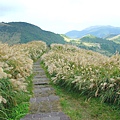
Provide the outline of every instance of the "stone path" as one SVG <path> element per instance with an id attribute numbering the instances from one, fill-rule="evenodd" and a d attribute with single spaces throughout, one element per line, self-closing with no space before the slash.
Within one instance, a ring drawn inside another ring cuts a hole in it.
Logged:
<path id="1" fill-rule="evenodd" d="M 61 109 L 59 101 L 59 97 L 57 96 L 56 95 L 54 90 L 49 84 L 49 79 L 47 78 L 45 73 L 43 69 L 41 68 L 40 63 L 40 58 L 35 64 L 34 62 L 33 68 L 35 76 L 34 77 L 33 82 L 34 86 L 33 93 L 33 98 L 30 99 L 30 113 L 25 116 L 26 117 L 19 119 L 22 120 L 70 120 L 70 118 L 61 111 Z"/>

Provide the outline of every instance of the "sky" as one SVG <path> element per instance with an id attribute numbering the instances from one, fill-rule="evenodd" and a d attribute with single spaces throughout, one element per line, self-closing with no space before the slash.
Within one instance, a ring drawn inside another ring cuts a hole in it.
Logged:
<path id="1" fill-rule="evenodd" d="M 0 0 L 0 22 L 25 22 L 33 24 L 39 27 L 44 30 L 49 31 L 56 33 L 63 34 L 69 31 L 74 30 L 81 30 L 91 26 L 100 25 L 109 25 L 117 27 L 120 27 L 120 9 L 119 4 L 120 6 L 120 0 Z"/>

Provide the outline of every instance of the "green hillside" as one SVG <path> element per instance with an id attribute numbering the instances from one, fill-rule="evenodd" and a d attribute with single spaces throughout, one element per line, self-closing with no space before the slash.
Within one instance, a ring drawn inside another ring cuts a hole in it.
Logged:
<path id="1" fill-rule="evenodd" d="M 107 39 L 119 44 L 120 44 L 120 34 L 109 38 L 107 38 Z"/>
<path id="2" fill-rule="evenodd" d="M 2 22 L 1 24 L 0 22 L 0 42 L 1 40 L 4 44 L 6 42 L 10 44 L 22 43 L 26 43 L 34 40 L 41 40 L 47 43 L 48 45 L 52 43 L 65 43 L 64 38 L 59 35 L 60 34 L 55 34 L 55 33 L 43 30 L 40 28 L 34 25 L 28 23 L 22 22 L 12 22 L 6 23 Z"/>
<path id="3" fill-rule="evenodd" d="M 76 40 L 72 40 L 71 43 L 72 44 L 77 46 L 81 48 L 85 48 L 86 49 L 95 51 L 106 55 L 110 56 L 115 53 L 117 52 L 115 51 L 119 51 L 120 53 L 120 44 L 118 44 L 112 41 L 100 38 L 94 36 L 89 34 L 90 35 L 87 35 L 81 38 Z"/>

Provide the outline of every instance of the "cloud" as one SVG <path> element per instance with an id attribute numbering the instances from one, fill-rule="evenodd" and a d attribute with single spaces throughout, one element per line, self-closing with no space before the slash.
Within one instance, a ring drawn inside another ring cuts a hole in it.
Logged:
<path id="1" fill-rule="evenodd" d="M 31 23 L 37 25 L 42 28 L 48 30 L 56 32 L 61 33 L 67 32 L 67 30 L 76 29 L 80 30 L 80 29 L 91 26 L 100 24 L 104 25 L 108 24 L 113 25 L 119 25 L 120 17 L 119 13 L 120 9 L 119 4 L 119 0 L 0 0 L 0 21 L 10 22 L 11 21 L 22 21 Z"/>
<path id="2" fill-rule="evenodd" d="M 21 10 L 24 9 L 24 7 L 20 2 L 16 2 L 16 0 L 8 0 L 10 1 L 6 0 L 1 0 L 0 3 L 0 16 L 3 16 L 16 13 L 19 12 L 23 11 Z"/>

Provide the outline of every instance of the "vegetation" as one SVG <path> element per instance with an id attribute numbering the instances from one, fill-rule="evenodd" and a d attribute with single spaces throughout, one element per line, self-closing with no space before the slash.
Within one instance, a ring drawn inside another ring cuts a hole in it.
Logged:
<path id="1" fill-rule="evenodd" d="M 28 84 L 26 89 L 28 92 L 19 91 L 15 91 L 13 88 L 13 86 L 9 80 L 10 79 L 2 79 L 0 82 L 1 87 L 0 90 L 1 95 L 5 98 L 2 98 L 7 101 L 5 102 L 6 101 L 2 101 L 0 104 L 0 120 L 18 120 L 23 116 L 28 113 L 29 107 L 29 100 L 32 94 L 32 77 L 33 79 L 32 75 L 30 76 L 26 79 L 26 83 Z"/>
<path id="2" fill-rule="evenodd" d="M 92 50 L 93 51 L 98 52 L 105 55 L 110 56 L 116 53 L 117 52 L 115 51 L 120 52 L 120 44 L 118 44 L 111 40 L 108 40 L 100 38 L 94 36 L 89 34 L 90 35 L 87 35 L 79 39 L 71 39 L 67 37 L 66 36 L 65 40 L 68 39 L 66 40 L 70 42 L 67 43 L 74 45 L 76 45 L 78 47 L 83 48 L 88 50 Z"/>
<path id="3" fill-rule="evenodd" d="M 32 93 L 32 72 L 33 60 L 35 60 L 43 54 L 47 47 L 46 48 L 46 43 L 39 41 L 35 41 L 25 44 L 9 46 L 8 44 L 0 44 L 0 120 L 16 120 L 23 116 L 27 111 L 28 113 L 28 108 L 29 104 L 28 104 L 30 96 Z"/>
<path id="4" fill-rule="evenodd" d="M 66 87 L 69 91 L 76 91 L 81 95 L 86 95 L 88 99 L 92 98 L 93 97 L 97 97 L 101 99 L 101 102 L 108 102 L 114 104 L 120 105 L 120 59 L 120 55 L 118 54 L 115 55 L 111 57 L 104 56 L 100 54 L 95 52 L 82 49 L 80 49 L 74 46 L 57 44 L 52 44 L 51 46 L 51 50 L 47 53 L 46 53 L 42 56 L 42 60 L 43 60 L 48 71 L 51 76 L 53 83 Z"/>
<path id="5" fill-rule="evenodd" d="M 100 71 L 98 71 L 95 75 L 93 75 L 95 71 L 99 70 L 97 68 L 96 70 L 94 65 L 90 67 L 89 64 L 86 71 L 85 69 L 88 62 L 88 61 L 96 64 L 100 58 L 99 64 L 101 60 L 102 59 L 105 63 L 105 58 L 108 62 L 111 59 L 116 59 L 107 57 L 91 51 L 79 49 L 73 46 L 65 45 L 55 45 L 51 44 L 51 50 L 47 53 L 42 56 L 43 60 L 41 64 L 42 64 L 46 72 L 47 76 L 51 79 L 51 83 L 55 90 L 56 90 L 56 94 L 60 96 L 60 101 L 62 108 L 63 112 L 70 116 L 71 120 L 102 120 L 100 119 L 107 120 L 119 120 L 120 118 L 119 113 L 120 115 L 120 109 L 118 104 L 108 100 L 102 100 L 105 98 L 99 98 L 100 96 L 99 95 L 95 96 L 95 91 L 94 93 L 95 87 L 91 82 L 91 86 L 88 90 L 86 85 L 88 81 L 89 82 L 90 78 L 89 77 L 91 76 L 93 80 L 92 80 L 93 82 L 94 78 Z M 114 96 L 109 88 L 107 88 L 109 83 L 108 83 L 102 92 L 107 96 L 107 93 L 109 91 L 114 100 Z M 80 70 L 80 68 L 84 63 L 84 69 Z M 76 74 L 78 78 L 79 77 L 81 76 L 81 78 L 77 80 L 75 78 Z M 90 73 L 89 69 L 89 67 L 93 69 Z M 104 78 L 105 79 L 103 75 L 103 73 L 100 73 L 103 79 Z M 94 81 L 97 86 L 97 79 Z M 88 92 L 92 92 L 93 90 L 94 94 L 92 94 Z M 75 85 L 73 81 L 75 81 L 76 85 L 75 87 Z M 101 88 L 98 93 L 100 94 Z M 101 83 L 104 82 L 101 79 Z M 81 88 L 77 87 L 81 85 Z M 99 82 L 101 78 L 100 77 L 98 82 Z M 109 71 L 108 75 L 111 72 Z M 116 89 L 116 87 L 112 89 Z M 118 97 L 118 101 L 120 100 Z M 78 58 L 83 57 L 80 59 Z M 79 66 L 79 67 L 76 66 L 80 65 Z M 85 59 L 87 58 L 88 60 Z M 101 69 L 102 71 L 102 66 Z M 105 74 L 108 72 L 104 73 Z"/>
<path id="6" fill-rule="evenodd" d="M 90 46 L 86 46 L 88 49 L 96 51 L 107 55 L 112 55 L 116 53 L 116 51 L 120 52 L 120 45 L 115 43 L 115 42 L 107 40 L 100 38 L 94 37 L 96 36 L 94 36 L 90 35 L 86 36 L 80 39 L 80 40 L 83 44 L 84 42 L 89 43 L 93 43 L 98 45 L 96 47 L 92 46 L 88 47 Z M 78 45 L 79 47 L 82 45 Z"/>
<path id="7" fill-rule="evenodd" d="M 65 43 L 64 39 L 58 34 L 53 33 L 48 31 L 45 31 L 38 27 L 34 25 L 28 23 L 22 22 L 10 22 L 8 23 L 1 23 L 0 26 L 0 39 L 3 43 L 7 43 L 6 42 L 11 45 L 18 43 L 25 43 L 35 40 L 40 40 L 46 42 L 48 45 L 52 43 L 63 43 L 61 44 Z"/>
<path id="8" fill-rule="evenodd" d="M 120 108 L 120 55 L 117 53 L 110 57 L 88 50 L 82 49 L 72 45 L 64 44 L 66 45 L 60 44 L 50 44 L 50 50 L 45 53 L 47 46 L 45 42 L 39 41 L 33 41 L 31 42 L 25 41 L 29 43 L 17 44 L 10 46 L 8 44 L 4 44 L 0 43 L 0 120 L 18 120 L 28 112 L 29 103 L 29 99 L 32 94 L 32 81 L 33 75 L 32 70 L 33 62 L 37 60 L 40 56 L 44 65 L 45 65 L 46 71 L 51 79 L 52 83 L 58 94 L 61 98 L 61 104 L 65 113 L 69 115 L 73 120 L 85 119 L 96 120 L 105 119 L 115 120 L 120 119 L 119 115 L 120 113 L 119 106 Z M 101 49 L 110 53 L 113 47 L 113 52 L 116 47 L 119 52 L 119 46 L 111 41 L 103 41 L 103 39 L 97 38 L 93 36 L 89 35 L 82 38 L 83 39 L 77 40 L 76 44 L 82 48 L 81 41 L 84 46 L 90 47 L 97 48 L 98 52 Z M 12 25 L 16 25 L 13 23 L 5 24 L 4 22 L 1 27 L 5 26 L 6 28 L 3 28 L 7 31 L 7 27 L 10 26 L 11 32 L 15 30 Z M 29 24 L 23 23 L 27 25 L 25 29 L 29 28 Z M 67 36 L 61 35 L 65 38 Z M 72 43 L 76 40 L 72 40 Z M 23 29 L 21 25 L 21 26 L 21 30 Z"/>
<path id="9" fill-rule="evenodd" d="M 108 37 L 107 39 L 116 43 L 120 44 L 120 33 L 119 35 Z"/>
<path id="10" fill-rule="evenodd" d="M 67 114 L 69 117 L 70 115 L 71 120 L 119 120 L 120 118 L 120 109 L 119 107 L 104 103 L 101 103 L 99 99 L 97 98 L 86 99 L 86 96 L 80 96 L 79 93 L 74 92 L 72 91 L 68 91 L 67 88 L 54 85 L 53 85 L 55 90 L 56 90 L 57 95 L 61 96 L 60 97 L 60 101 L 62 108 L 63 112 Z"/>
<path id="11" fill-rule="evenodd" d="M 100 99 L 96 98 L 87 99 L 86 96 L 80 95 L 79 92 L 74 91 L 70 90 L 66 87 L 59 85 L 54 84 L 51 80 L 51 84 L 53 88 L 54 87 L 55 90 L 57 95 L 60 97 L 60 102 L 62 109 L 63 112 L 68 115 L 71 119 L 72 120 L 103 120 L 119 120 L 120 118 L 119 113 L 120 115 L 120 110 L 119 106 L 112 105 L 108 103 L 101 103 Z M 51 76 L 48 71 L 43 62 L 42 60 L 41 64 L 44 69 L 46 73 L 47 77 L 49 77 L 50 80 L 51 78 Z"/>

